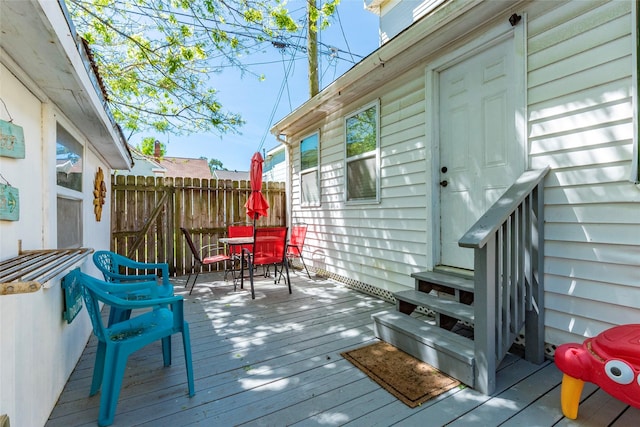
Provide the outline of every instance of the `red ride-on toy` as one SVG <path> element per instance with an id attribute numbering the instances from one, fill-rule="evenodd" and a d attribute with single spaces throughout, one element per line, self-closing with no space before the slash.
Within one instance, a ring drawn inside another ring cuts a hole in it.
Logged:
<path id="1" fill-rule="evenodd" d="M 595 337 L 585 340 L 583 344 L 569 343 L 559 346 L 555 353 L 555 362 L 558 368 L 564 373 L 561 390 L 561 403 L 563 414 L 567 417 L 573 419 L 577 418 L 581 392 L 585 381 L 596 384 L 609 394 L 623 402 L 640 409 L 640 324 L 629 324 L 614 327 L 604 331 Z"/>

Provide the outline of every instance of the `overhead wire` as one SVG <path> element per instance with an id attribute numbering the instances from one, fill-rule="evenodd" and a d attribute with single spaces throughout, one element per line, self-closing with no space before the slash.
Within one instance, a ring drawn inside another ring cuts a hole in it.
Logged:
<path id="1" fill-rule="evenodd" d="M 329 60 L 326 67 L 319 77 L 320 84 L 323 78 L 330 68 L 333 67 L 334 73 L 332 81 L 335 80 L 337 69 L 337 63 L 339 59 L 349 61 L 345 58 L 340 57 L 339 53 L 347 53 L 351 58 L 351 63 L 356 64 L 354 56 L 358 56 L 362 60 L 363 56 L 352 53 L 340 18 L 338 9 L 336 9 L 336 14 L 342 35 L 348 50 L 346 51 L 326 44 L 321 41 L 321 34 L 319 31 L 317 44 L 327 48 L 328 52 L 319 52 L 328 56 Z M 258 147 L 258 152 L 263 148 L 268 132 L 272 125 L 274 116 L 281 99 L 284 88 L 286 84 L 289 100 L 289 108 L 292 109 L 290 94 L 288 87 L 288 78 L 290 71 L 295 59 L 295 54 L 297 50 L 307 52 L 306 46 L 295 45 L 284 42 L 280 42 L 282 47 L 294 47 L 289 67 L 285 72 L 280 90 L 269 120 L 268 124 Z M 319 61 L 321 65 L 322 55 Z M 294 35 L 290 38 L 298 37 Z M 302 35 L 298 36 L 302 39 Z M 283 66 L 284 68 L 284 59 Z"/>
<path id="2" fill-rule="evenodd" d="M 291 57 L 288 67 L 286 71 L 273 108 L 271 113 L 266 127 L 260 142 L 258 146 L 256 151 L 259 152 L 261 151 L 263 147 L 270 128 L 273 123 L 273 120 L 283 94 L 285 87 L 289 88 L 288 87 L 288 78 L 290 74 L 292 68 L 295 61 L 295 49 Z M 306 28 L 306 22 L 301 29 L 303 32 Z"/>
<path id="3" fill-rule="evenodd" d="M 281 61 L 285 75 L 285 79 L 287 79 L 287 74 L 286 65 L 284 59 L 285 52 L 283 50 L 281 53 L 282 57 Z M 291 93 L 289 89 L 289 85 L 287 84 L 286 86 L 287 96 L 289 104 L 289 109 L 292 109 L 292 106 Z M 291 59 L 290 65 L 295 63 L 295 54 L 294 54 Z"/>
<path id="4" fill-rule="evenodd" d="M 233 21 L 217 20 L 210 17 L 205 18 L 184 12 L 175 10 L 170 12 L 175 17 L 178 24 L 182 24 L 206 31 L 206 36 L 210 37 L 210 30 L 220 30 L 227 34 L 254 41 L 253 45 L 246 45 L 242 47 L 248 51 L 257 51 L 265 43 L 270 43 L 275 47 L 281 49 L 282 57 L 281 61 L 272 61 L 249 63 L 243 63 L 241 68 L 251 74 L 258 75 L 254 72 L 250 71 L 248 67 L 271 64 L 277 62 L 282 62 L 284 72 L 284 76 L 266 128 L 258 147 L 258 151 L 262 149 L 285 90 L 286 89 L 290 109 L 292 109 L 291 93 L 289 89 L 289 77 L 296 60 L 303 59 L 308 55 L 297 57 L 295 55 L 307 53 L 306 38 L 304 34 L 307 24 L 306 19 L 302 19 L 303 23 L 299 33 L 292 34 L 282 33 L 274 37 L 264 32 L 263 27 L 247 25 L 241 22 L 232 13 Z M 356 64 L 363 56 L 352 53 L 345 34 L 338 9 L 335 10 L 340 29 L 347 48 L 346 51 L 318 40 L 318 53 L 320 57 L 320 68 L 322 68 L 322 59 L 325 55 L 329 59 L 319 78 L 321 82 L 332 67 L 334 71 L 334 80 L 339 60 Z M 126 7 L 124 1 L 116 0 L 113 8 L 115 12 L 146 17 L 153 23 L 162 17 L 167 11 L 157 9 L 147 5 L 137 4 L 138 12 Z M 208 58 L 209 65 L 202 70 L 221 70 L 228 67 L 238 67 L 238 63 L 213 65 L 210 61 L 219 58 L 229 58 L 229 52 L 224 52 Z M 285 50 L 291 50 L 288 67 L 285 63 Z M 82 4 L 84 0 L 72 0 L 77 3 Z M 142 27 L 149 27 L 141 22 L 137 23 Z"/>
<path id="5" fill-rule="evenodd" d="M 354 58 L 354 54 L 351 51 L 341 20 L 338 7 L 336 8 L 335 13 L 342 36 L 348 51 L 341 50 L 335 47 L 329 47 L 330 51 L 329 60 L 327 66 L 322 73 L 321 81 L 332 66 L 334 73 L 331 81 L 335 80 L 337 71 L 337 60 L 340 59 L 345 60 L 345 58 L 341 58 L 339 55 L 340 52 L 349 54 L 351 58 L 351 63 L 355 64 L 356 62 Z M 355 55 L 355 56 L 359 56 L 361 60 L 363 57 L 359 55 Z"/>
<path id="6" fill-rule="evenodd" d="M 336 8 L 335 11 L 338 21 L 341 32 L 349 53 L 354 64 L 356 63 L 355 59 L 353 58 L 354 54 L 352 53 L 342 24 L 338 8 Z M 362 59 L 362 56 L 360 56 L 360 59 Z"/>
<path id="7" fill-rule="evenodd" d="M 280 34 L 277 39 L 265 36 L 260 36 L 254 33 L 259 28 L 239 23 L 232 23 L 215 20 L 211 18 L 202 18 L 183 12 L 173 11 L 171 14 L 191 19 L 188 21 L 176 19 L 176 23 L 188 25 L 206 30 L 211 30 L 212 26 L 204 25 L 207 21 L 216 24 L 221 24 L 229 28 L 238 28 L 246 31 L 241 31 L 229 29 L 224 29 L 225 33 L 256 41 L 253 46 L 244 46 L 245 49 L 252 50 L 256 49 L 264 43 L 279 43 L 288 47 L 292 47 L 301 52 L 306 52 L 306 37 L 303 35 Z M 352 53 L 350 49 L 340 20 L 339 21 L 341 30 L 349 51 L 346 51 L 319 41 L 318 45 L 324 48 L 324 50 L 319 50 L 319 54 L 327 56 L 334 56 L 339 59 L 350 62 L 354 64 L 357 62 L 354 56 L 358 56 L 362 60 L 363 56 Z M 159 18 L 159 16 L 151 16 L 147 13 L 140 11 L 140 12 L 129 9 L 125 9 L 123 2 L 115 2 L 123 5 L 123 8 L 114 7 L 113 9 L 118 12 L 146 17 Z M 166 13 L 166 11 L 159 10 L 146 5 L 137 5 L 137 9 L 160 13 Z M 336 55 L 336 52 L 349 54 L 352 60 Z M 227 57 L 227 55 L 222 54 L 208 58 L 210 59 Z M 298 43 L 290 42 L 294 39 L 299 39 Z M 80 0 L 76 0 L 75 3 L 85 3 Z M 244 64 L 247 65 L 262 65 L 259 63 L 254 64 Z M 237 65 L 233 64 L 228 67 L 234 67 Z M 219 66 L 222 68 L 228 66 Z"/>

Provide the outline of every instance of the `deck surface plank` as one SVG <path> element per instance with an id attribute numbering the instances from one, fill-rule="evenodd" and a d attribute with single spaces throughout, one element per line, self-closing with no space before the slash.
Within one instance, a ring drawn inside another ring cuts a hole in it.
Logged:
<path id="1" fill-rule="evenodd" d="M 472 411 L 460 417 L 450 424 L 452 427 L 469 426 L 477 425 L 479 423 L 486 423 L 490 425 L 499 425 L 526 407 L 533 401 L 543 395 L 551 389 L 561 380 L 561 376 L 554 364 L 548 364 L 545 368 L 538 370 L 498 395 L 492 397 Z"/>
<path id="2" fill-rule="evenodd" d="M 405 405 L 340 356 L 341 352 L 375 342 L 371 314 L 395 308 L 392 304 L 328 280 L 317 278 L 310 280 L 303 274 L 292 274 L 293 293 L 289 295 L 284 285 L 274 285 L 272 279 L 257 278 L 255 300 L 251 299 L 248 289 L 234 291 L 231 283 L 214 274 L 201 275 L 191 297 L 183 288 L 184 277 L 174 279 L 176 293 L 185 296 L 185 316 L 190 328 L 196 395 L 188 398 L 183 352 L 179 335 L 173 336 L 173 364 L 163 368 L 160 343 L 151 344 L 129 358 L 113 426 L 186 426 L 191 425 L 242 426 L 415 426 L 465 425 L 482 426 L 613 425 L 617 427 L 637 426 L 640 411 L 618 402 L 590 384 L 586 384 L 578 420 L 565 420 L 559 408 L 560 373 L 550 361 L 538 366 L 509 354 L 500 366 L 495 394 L 487 396 L 463 386 L 449 391 L 413 409 Z M 96 426 L 100 394 L 88 398 L 97 341 L 92 337 L 50 416 L 47 427 Z"/>

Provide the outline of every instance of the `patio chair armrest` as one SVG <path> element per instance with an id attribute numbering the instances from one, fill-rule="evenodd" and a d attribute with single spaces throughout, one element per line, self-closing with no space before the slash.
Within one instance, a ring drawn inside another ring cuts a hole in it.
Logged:
<path id="1" fill-rule="evenodd" d="M 125 300 L 121 298 L 115 297 L 119 299 L 124 302 L 127 307 L 132 309 L 149 308 L 154 308 L 154 307 L 170 305 L 173 307 L 177 305 L 182 306 L 183 302 L 183 296 L 179 295 L 173 295 L 175 296 L 160 298 L 145 299 L 135 300 Z"/>
<path id="2" fill-rule="evenodd" d="M 301 253 L 301 249 L 299 245 L 287 243 L 286 248 L 286 252 L 290 249 L 294 250 L 299 254 Z"/>
<path id="3" fill-rule="evenodd" d="M 243 257 L 245 256 L 250 259 L 252 255 L 252 251 L 247 248 L 242 247 L 242 252 L 241 252 Z"/>
<path id="4" fill-rule="evenodd" d="M 155 281 L 157 278 L 156 274 L 143 274 L 139 275 L 123 274 L 106 271 L 104 271 L 103 274 L 108 277 L 111 281 L 121 283 L 131 282 L 150 281 Z"/>
<path id="5" fill-rule="evenodd" d="M 162 269 L 160 270 L 168 269 L 168 263 L 149 263 L 136 261 L 128 259 L 126 260 L 128 261 L 120 263 L 125 267 L 139 269 L 148 269 L 146 270 L 155 269 Z"/>
<path id="6" fill-rule="evenodd" d="M 170 305 L 170 309 L 173 314 L 173 326 L 174 330 L 182 330 L 186 322 L 184 322 L 184 308 L 183 310 L 184 298 L 180 295 L 176 295 L 171 297 L 150 299 L 146 300 L 134 300 L 132 301 L 126 300 L 116 297 L 119 301 L 113 304 L 115 306 L 122 309 L 133 309 L 154 308 L 152 309 L 163 307 Z"/>
<path id="7" fill-rule="evenodd" d="M 182 305 L 183 297 L 178 295 L 170 297 L 133 300 L 125 299 L 117 295 L 112 294 L 99 290 L 95 292 L 97 299 L 108 305 L 122 309 L 130 309 L 153 308 L 169 305 L 173 306 L 176 304 Z"/>
<path id="8" fill-rule="evenodd" d="M 155 281 L 143 281 L 123 283 L 119 283 L 103 282 L 100 287 L 104 292 L 111 294 L 123 294 L 128 292 L 145 291 L 153 291 L 157 290 L 158 286 L 157 282 Z"/>
<path id="9" fill-rule="evenodd" d="M 203 246 L 200 248 L 200 252 L 204 259 L 205 253 L 209 254 L 212 253 L 211 248 L 215 249 L 216 253 L 217 254 L 218 254 L 222 251 L 223 254 L 225 251 L 225 246 L 218 246 L 214 244 L 210 244 L 212 245 L 207 245 Z"/>
<path id="10" fill-rule="evenodd" d="M 122 262 L 122 266 L 141 270 L 161 270 L 161 276 L 165 285 L 169 283 L 169 270 L 168 263 L 149 263 L 134 261 L 128 259 L 126 263 Z"/>

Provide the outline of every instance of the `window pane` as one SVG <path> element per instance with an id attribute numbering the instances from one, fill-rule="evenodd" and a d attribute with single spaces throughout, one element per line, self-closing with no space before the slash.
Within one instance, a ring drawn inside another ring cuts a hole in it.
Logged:
<path id="1" fill-rule="evenodd" d="M 58 185 L 77 191 L 82 191 L 82 147 L 65 129 L 58 125 L 57 130 L 56 161 L 56 180 Z"/>
<path id="2" fill-rule="evenodd" d="M 377 146 L 376 129 L 376 107 L 373 106 L 351 117 L 347 118 L 346 123 L 346 132 L 347 158 L 360 154 L 366 153 L 375 150 Z"/>
<path id="3" fill-rule="evenodd" d="M 347 167 L 347 179 L 348 183 L 347 194 L 347 200 L 364 200 L 376 198 L 376 161 L 375 156 L 348 162 Z"/>
<path id="4" fill-rule="evenodd" d="M 317 174 L 317 170 L 301 174 L 301 201 L 302 205 L 319 205 L 320 201 L 319 188 Z"/>
<path id="5" fill-rule="evenodd" d="M 82 247 L 82 201 L 58 197 L 57 200 L 57 245 L 59 249 L 74 248 Z"/>
<path id="6" fill-rule="evenodd" d="M 301 161 L 301 170 L 303 170 L 314 167 L 318 166 L 318 134 L 316 133 L 302 140 L 300 145 Z"/>

